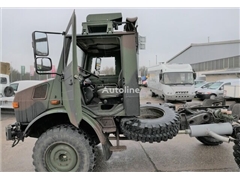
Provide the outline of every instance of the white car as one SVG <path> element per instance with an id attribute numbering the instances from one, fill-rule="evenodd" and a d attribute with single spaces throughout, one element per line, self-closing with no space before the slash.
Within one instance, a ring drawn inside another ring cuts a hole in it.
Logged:
<path id="1" fill-rule="evenodd" d="M 215 82 L 203 82 L 205 83 L 200 83 L 195 85 L 195 93 L 198 93 L 196 92 L 202 89 L 207 88 L 210 86 L 210 85 L 214 83 Z"/>
<path id="2" fill-rule="evenodd" d="M 215 82 L 207 88 L 199 90 L 198 90 L 196 94 L 197 98 L 202 99 L 200 100 L 209 99 L 214 99 L 218 97 L 223 97 L 224 93 L 223 89 L 224 87 L 224 85 L 239 85 L 240 83 L 240 79 L 222 79 L 224 80 L 219 80 Z"/>
<path id="3" fill-rule="evenodd" d="M 22 81 L 17 81 L 10 83 L 10 85 L 13 89 L 14 90 L 14 94 L 18 93 L 18 92 L 33 86 L 39 84 L 44 81 L 36 80 L 24 80 Z M 0 109 L 13 109 L 12 104 L 12 103 L 14 99 L 14 95 L 10 97 L 0 97 Z"/>

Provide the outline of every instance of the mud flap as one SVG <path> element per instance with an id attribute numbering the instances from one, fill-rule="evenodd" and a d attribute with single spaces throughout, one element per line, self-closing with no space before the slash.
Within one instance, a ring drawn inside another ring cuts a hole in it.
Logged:
<path id="1" fill-rule="evenodd" d="M 102 144 L 102 147 L 105 161 L 109 160 L 112 155 L 112 151 L 110 151 L 110 147 L 112 147 L 112 145 L 108 138 L 106 136 L 106 143 Z"/>

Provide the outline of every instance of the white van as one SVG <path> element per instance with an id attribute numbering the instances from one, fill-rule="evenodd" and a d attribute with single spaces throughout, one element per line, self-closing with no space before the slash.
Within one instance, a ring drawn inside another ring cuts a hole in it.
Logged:
<path id="1" fill-rule="evenodd" d="M 215 99 L 217 97 L 223 97 L 224 93 L 224 85 L 240 85 L 240 79 L 222 79 L 224 80 L 219 80 L 214 83 L 207 88 L 199 90 L 196 95 L 197 97 L 198 98 L 202 100 L 207 99 Z"/>
<path id="2" fill-rule="evenodd" d="M 157 66 L 152 67 L 148 68 L 148 75 L 149 73 L 148 82 L 148 88 L 149 86 L 151 93 L 152 91 L 152 96 L 159 95 L 159 97 L 163 98 L 165 102 L 178 100 L 181 101 L 186 101 L 191 102 L 195 95 L 194 80 L 196 78 L 196 74 L 192 68 L 190 64 L 166 64 L 164 63 Z"/>

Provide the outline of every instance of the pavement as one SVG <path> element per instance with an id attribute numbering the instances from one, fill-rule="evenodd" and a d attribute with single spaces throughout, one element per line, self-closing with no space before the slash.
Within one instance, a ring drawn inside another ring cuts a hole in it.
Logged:
<path id="1" fill-rule="evenodd" d="M 127 145 L 127 150 L 119 152 L 114 152 L 111 158 L 106 162 L 103 157 L 101 145 L 97 145 L 97 160 L 94 172 L 238 172 L 239 170 L 234 160 L 232 147 L 233 143 L 224 143 L 218 146 L 206 146 L 199 142 L 197 139 L 189 137 L 189 135 L 178 135 L 172 139 L 166 142 L 156 143 L 144 143 L 128 140 L 120 141 L 120 145 Z M 36 139 L 32 138 L 26 138 L 24 142 L 20 142 L 16 147 L 12 148 L 12 141 L 6 141 L 5 136 L 5 126 L 6 126 L 15 122 L 14 114 L 9 113 L 2 113 L 1 116 L 0 126 L 1 130 L 1 136 L 0 141 L 1 147 L 0 172 L 34 172 L 34 167 L 32 164 L 32 152 Z M 142 88 L 141 97 L 141 103 L 145 103 L 150 101 L 153 103 L 158 103 L 162 102 L 158 97 L 152 98 L 148 89 L 149 88 Z M 179 102 L 175 105 L 182 105 Z M 112 141 L 112 145 L 117 142 Z"/>

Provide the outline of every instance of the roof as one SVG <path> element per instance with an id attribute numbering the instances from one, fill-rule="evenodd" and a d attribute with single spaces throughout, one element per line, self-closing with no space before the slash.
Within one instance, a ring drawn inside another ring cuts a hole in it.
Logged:
<path id="1" fill-rule="evenodd" d="M 179 64 L 181 63 L 177 64 L 173 63 L 174 64 L 169 64 L 163 63 L 165 64 L 161 64 L 154 66 L 148 68 L 148 72 L 152 71 L 156 71 L 160 70 L 158 71 L 162 70 L 164 72 L 192 72 L 193 70 L 192 71 L 192 66 L 189 64 Z"/>
<path id="2" fill-rule="evenodd" d="M 230 57 L 239 56 L 240 54 L 240 40 L 232 40 L 228 41 L 213 42 L 205 43 L 193 43 L 182 51 L 169 60 L 168 59 L 167 63 L 171 62 L 172 63 L 187 63 L 194 64 L 196 63 L 208 61 Z"/>
<path id="3" fill-rule="evenodd" d="M 240 68 L 231 68 L 233 69 L 228 69 L 217 71 L 211 72 L 201 73 L 204 75 L 213 75 L 228 74 L 236 74 L 236 73 L 240 74 Z"/>

